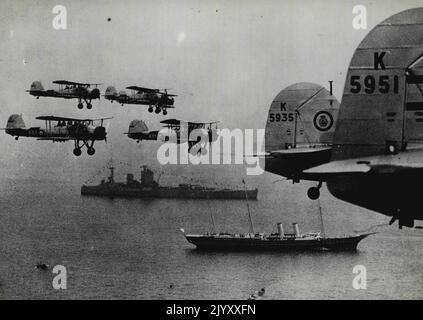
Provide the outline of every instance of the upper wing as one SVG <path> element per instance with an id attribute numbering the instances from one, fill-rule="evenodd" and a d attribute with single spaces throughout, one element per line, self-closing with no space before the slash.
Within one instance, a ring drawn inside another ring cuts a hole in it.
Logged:
<path id="1" fill-rule="evenodd" d="M 67 85 L 88 85 L 90 84 L 82 83 L 75 82 L 64 80 L 57 80 L 53 81 L 54 84 Z"/>
<path id="2" fill-rule="evenodd" d="M 188 121 L 179 119 L 167 119 L 160 121 L 160 123 L 170 126 L 180 126 L 182 122 L 183 123 L 189 123 Z"/>
<path id="3" fill-rule="evenodd" d="M 276 150 L 267 152 L 266 156 L 267 155 L 274 157 L 280 157 L 292 155 L 297 155 L 313 153 L 321 152 L 330 150 L 333 148 L 330 146 L 325 146 L 327 145 L 323 146 L 304 147 L 300 147 L 287 149 Z"/>
<path id="4" fill-rule="evenodd" d="M 154 93 L 158 91 L 157 89 L 154 89 L 142 87 L 136 86 L 130 86 L 126 87 L 126 89 L 135 90 L 139 92 L 141 92 Z"/>
<path id="5" fill-rule="evenodd" d="M 87 87 L 93 85 L 98 86 L 96 85 L 100 85 L 103 83 L 82 83 L 70 81 L 64 80 L 57 80 L 53 81 L 54 84 L 65 85 L 72 85 L 83 86 Z"/>
<path id="6" fill-rule="evenodd" d="M 220 123 L 220 121 L 191 121 L 187 123 L 192 124 L 202 124 L 200 125 L 215 124 Z"/>
<path id="7" fill-rule="evenodd" d="M 40 116 L 35 118 L 39 120 L 56 121 L 74 121 L 81 122 L 88 121 L 92 121 L 92 119 L 83 119 L 69 118 L 65 117 L 51 116 Z"/>
<path id="8" fill-rule="evenodd" d="M 209 121 L 205 122 L 195 121 L 189 121 L 180 119 L 176 119 L 172 118 L 173 119 L 166 119 L 159 122 L 168 125 L 174 125 L 187 124 L 188 126 L 193 125 L 202 125 L 219 123 L 219 121 Z"/>
<path id="9" fill-rule="evenodd" d="M 90 121 L 90 122 L 94 121 L 111 119 L 114 117 L 108 117 L 93 119 L 80 119 L 64 117 L 52 116 L 39 116 L 35 118 L 39 120 L 56 121 L 72 121 L 81 122 Z"/>

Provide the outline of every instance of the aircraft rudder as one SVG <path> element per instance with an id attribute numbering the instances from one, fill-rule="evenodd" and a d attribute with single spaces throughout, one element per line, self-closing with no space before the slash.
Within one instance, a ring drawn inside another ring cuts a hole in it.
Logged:
<path id="1" fill-rule="evenodd" d="M 6 129 L 23 129 L 25 128 L 25 124 L 23 119 L 21 115 L 19 114 L 14 114 L 10 115 L 7 122 Z"/>
<path id="2" fill-rule="evenodd" d="M 28 91 L 44 91 L 44 88 L 41 82 L 42 81 L 36 81 L 32 82 L 32 83 L 30 87 L 30 90 Z"/>
<path id="3" fill-rule="evenodd" d="M 106 97 L 111 97 L 117 95 L 117 91 L 114 86 L 111 86 L 107 87 L 107 88 L 105 92 L 105 97 L 108 98 Z"/>
<path id="4" fill-rule="evenodd" d="M 144 121 L 142 120 L 132 120 L 130 123 L 128 131 L 129 134 L 134 133 L 144 133 L 148 132 L 148 128 Z"/>

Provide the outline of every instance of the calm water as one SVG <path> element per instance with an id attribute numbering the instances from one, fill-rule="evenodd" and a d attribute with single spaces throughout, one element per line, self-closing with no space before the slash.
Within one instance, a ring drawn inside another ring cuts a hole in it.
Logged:
<path id="1" fill-rule="evenodd" d="M 399 230 L 395 227 L 381 227 L 374 229 L 380 232 L 362 241 L 357 253 L 199 253 L 187 242 L 179 230 L 182 226 L 189 232 L 203 232 L 211 229 L 210 215 L 212 211 L 218 231 L 248 231 L 246 204 L 242 201 L 162 200 L 119 199 L 113 200 L 80 196 L 79 189 L 85 179 L 65 176 L 46 179 L 29 178 L 17 179 L 5 178 L 1 180 L 0 243 L 0 298 L 5 299 L 25 298 L 30 299 L 62 298 L 139 299 L 246 299 L 253 291 L 266 287 L 266 299 L 280 299 L 341 298 L 362 299 L 423 298 L 423 230 Z M 285 182 L 272 183 L 277 177 L 267 174 L 254 178 L 248 177 L 248 184 L 259 186 L 259 200 L 250 202 L 256 231 L 269 232 L 276 230 L 276 222 L 283 221 L 287 230 L 292 222 L 298 222 L 302 231 L 319 230 L 317 203 L 306 199 L 305 193 L 307 185 L 295 185 Z M 348 233 L 388 222 L 388 218 L 336 201 L 324 189 L 321 203 L 324 212 L 326 232 L 330 235 Z M 53 274 L 35 269 L 35 265 L 40 259 L 52 266 L 59 264 L 66 266 L 68 273 L 68 289 L 59 291 L 52 289 Z M 353 267 L 359 264 L 367 268 L 367 290 L 352 289 Z M 243 169 L 222 166 L 219 174 L 224 182 L 235 183 L 242 178 Z M 163 183 L 171 181 L 172 177 L 163 178 Z"/>

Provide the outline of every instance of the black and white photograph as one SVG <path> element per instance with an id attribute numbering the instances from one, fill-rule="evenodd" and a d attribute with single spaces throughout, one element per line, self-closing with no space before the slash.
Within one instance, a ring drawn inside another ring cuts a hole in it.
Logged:
<path id="1" fill-rule="evenodd" d="M 0 300 L 144 300 L 165 301 L 156 316 L 199 318 L 203 316 L 257 315 L 261 300 L 423 300 L 423 31 L 423 4 L 421 0 L 305 1 L 178 0 L 89 0 L 4 0 L 0 2 Z M 194 301 L 208 301 L 207 307 L 196 307 Z"/>

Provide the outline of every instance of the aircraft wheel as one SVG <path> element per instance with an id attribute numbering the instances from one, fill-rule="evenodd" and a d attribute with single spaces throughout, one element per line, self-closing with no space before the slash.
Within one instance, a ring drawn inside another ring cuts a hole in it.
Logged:
<path id="1" fill-rule="evenodd" d="M 90 103 L 87 104 L 87 109 L 91 109 L 92 108 L 92 104 Z"/>
<path id="2" fill-rule="evenodd" d="M 89 147 L 87 150 L 88 155 L 92 156 L 93 155 L 95 154 L 95 149 L 93 147 Z"/>
<path id="3" fill-rule="evenodd" d="M 163 109 L 163 115 L 167 115 L 167 110 L 165 109 Z"/>
<path id="4" fill-rule="evenodd" d="M 320 196 L 320 192 L 319 188 L 315 187 L 312 187 L 308 189 L 307 193 L 308 197 L 312 200 L 315 200 L 319 198 Z"/>
<path id="5" fill-rule="evenodd" d="M 152 113 L 154 111 L 153 108 L 154 107 L 149 107 L 148 110 L 148 112 Z"/>
<path id="6" fill-rule="evenodd" d="M 162 110 L 158 107 L 156 107 L 155 112 L 157 114 L 159 114 L 161 111 Z"/>
<path id="7" fill-rule="evenodd" d="M 82 153 L 81 149 L 80 148 L 76 148 L 73 150 L 73 154 L 76 156 L 80 156 Z"/>
<path id="8" fill-rule="evenodd" d="M 79 108 L 77 109 L 83 109 L 83 103 L 78 103 L 77 107 Z"/>
<path id="9" fill-rule="evenodd" d="M 207 149 L 204 147 L 200 149 L 200 154 L 202 155 L 206 155 L 207 153 Z"/>
<path id="10" fill-rule="evenodd" d="M 189 153 L 193 156 L 198 156 L 200 154 L 200 150 L 195 151 L 195 150 L 192 146 L 189 150 Z"/>

